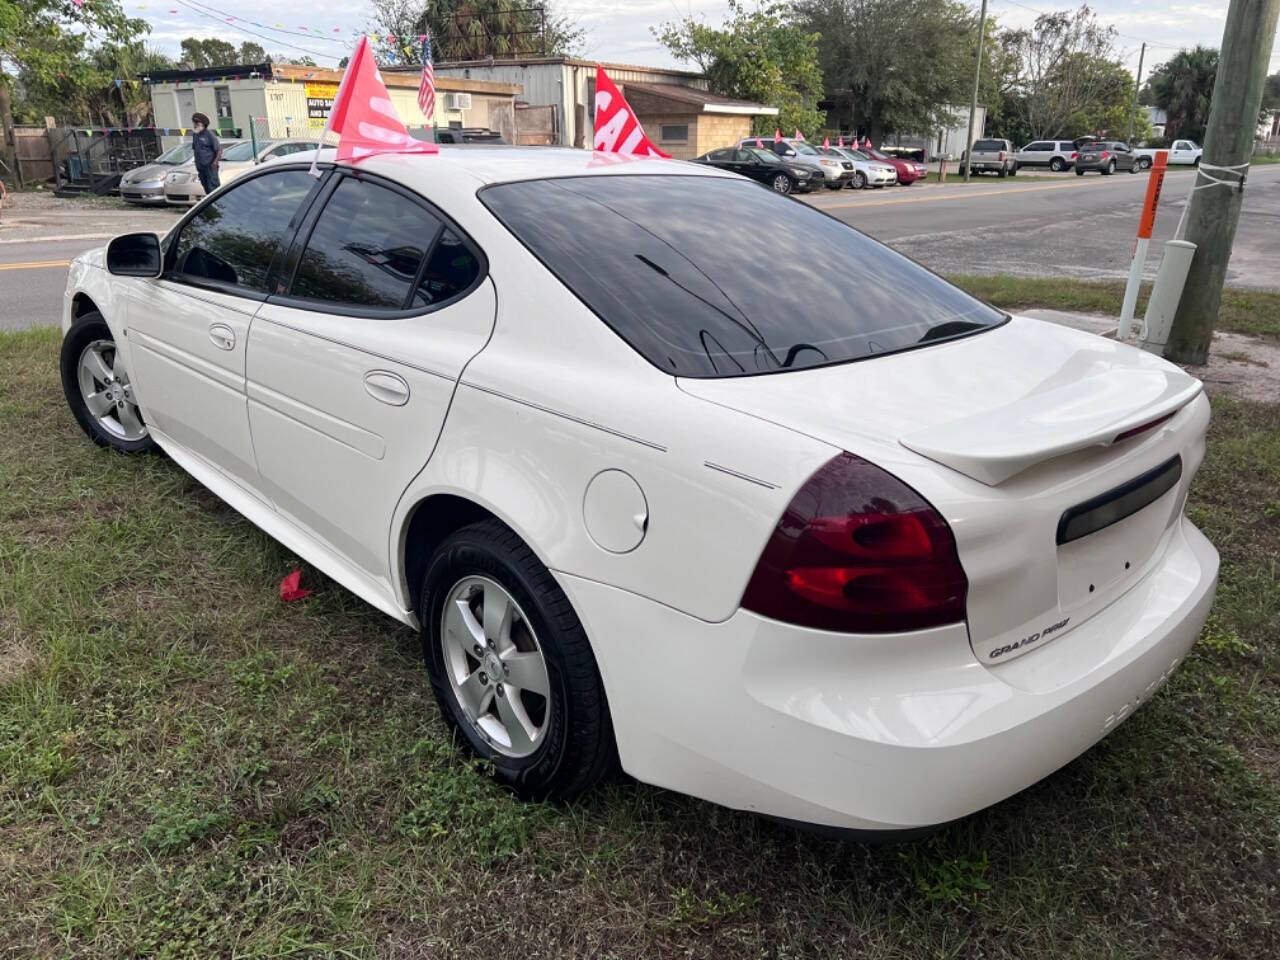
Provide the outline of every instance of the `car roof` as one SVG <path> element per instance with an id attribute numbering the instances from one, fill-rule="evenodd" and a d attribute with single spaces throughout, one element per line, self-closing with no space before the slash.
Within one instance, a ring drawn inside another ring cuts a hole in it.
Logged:
<path id="1" fill-rule="evenodd" d="M 442 145 L 438 154 L 378 154 L 353 163 L 339 165 L 377 173 L 423 191 L 440 178 L 469 179 L 483 185 L 516 181 L 567 177 L 633 175 L 674 175 L 716 177 L 738 179 L 736 175 L 703 165 L 683 161 L 611 154 L 572 148 L 473 144 L 469 145 Z M 318 152 L 320 162 L 335 162 L 336 150 L 327 148 Z M 288 157 L 293 162 L 310 160 L 314 153 L 303 150 Z"/>

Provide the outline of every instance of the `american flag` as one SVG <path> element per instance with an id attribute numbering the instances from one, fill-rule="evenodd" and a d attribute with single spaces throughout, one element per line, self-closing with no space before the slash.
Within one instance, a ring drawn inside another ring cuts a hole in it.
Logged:
<path id="1" fill-rule="evenodd" d="M 434 73 L 432 61 L 430 33 L 423 35 L 423 65 L 422 76 L 418 94 L 418 104 L 425 117 L 429 120 L 434 116 L 435 98 Z"/>

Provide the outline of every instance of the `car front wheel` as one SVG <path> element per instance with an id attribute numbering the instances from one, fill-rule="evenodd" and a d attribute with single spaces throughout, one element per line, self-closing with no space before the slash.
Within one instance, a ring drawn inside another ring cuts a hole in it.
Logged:
<path id="1" fill-rule="evenodd" d="M 778 173 L 773 179 L 772 184 L 773 190 L 781 194 L 790 194 L 792 191 L 792 180 L 785 174 Z"/>
<path id="2" fill-rule="evenodd" d="M 139 453 L 153 449 L 155 445 L 138 406 L 129 372 L 116 347 L 112 332 L 99 312 L 90 312 L 81 317 L 64 337 L 60 357 L 60 371 L 65 398 L 77 422 L 94 443 L 126 453 Z"/>
<path id="3" fill-rule="evenodd" d="M 495 778 L 531 799 L 567 799 L 590 787 L 612 768 L 616 756 L 611 721 L 600 674 L 583 627 L 558 583 L 523 541 L 496 518 L 467 526 L 448 537 L 436 552 L 424 578 L 421 609 L 422 641 L 429 677 L 444 718 L 474 753 L 491 764 Z"/>
<path id="4" fill-rule="evenodd" d="M 1138 160 L 1137 166 L 1141 169 L 1145 170 L 1152 166 L 1152 160 L 1147 157 L 1143 157 Z"/>
<path id="5" fill-rule="evenodd" d="M 852 182 L 853 189 L 858 190 L 864 189 L 867 184 L 867 178 L 861 171 L 855 173 Z"/>

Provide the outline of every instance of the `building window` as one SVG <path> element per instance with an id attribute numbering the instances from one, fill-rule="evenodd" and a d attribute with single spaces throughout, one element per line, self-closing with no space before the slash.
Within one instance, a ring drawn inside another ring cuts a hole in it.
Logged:
<path id="1" fill-rule="evenodd" d="M 659 139 L 663 142 L 688 142 L 689 136 L 689 124 L 661 124 L 659 130 Z"/>

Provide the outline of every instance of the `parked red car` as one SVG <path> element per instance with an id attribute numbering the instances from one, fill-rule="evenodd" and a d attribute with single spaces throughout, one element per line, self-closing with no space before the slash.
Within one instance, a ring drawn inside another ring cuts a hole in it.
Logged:
<path id="1" fill-rule="evenodd" d="M 926 178 L 927 168 L 923 163 L 884 153 L 876 148 L 861 147 L 862 152 L 869 154 L 873 159 L 893 165 L 897 172 L 899 185 L 909 185 L 917 180 Z"/>

